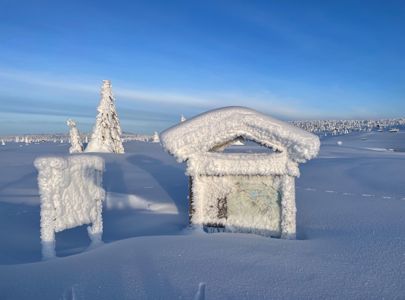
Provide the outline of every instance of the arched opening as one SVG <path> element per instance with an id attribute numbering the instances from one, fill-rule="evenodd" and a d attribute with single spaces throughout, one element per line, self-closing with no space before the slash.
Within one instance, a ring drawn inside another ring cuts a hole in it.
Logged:
<path id="1" fill-rule="evenodd" d="M 240 136 L 238 137 L 233 139 L 229 141 L 222 144 L 216 146 L 210 150 L 210 152 L 231 153 L 247 153 L 245 154 L 252 153 L 250 154 L 258 153 L 266 154 L 278 153 L 282 153 L 281 149 L 274 146 L 269 146 L 261 144 L 251 139 Z"/>

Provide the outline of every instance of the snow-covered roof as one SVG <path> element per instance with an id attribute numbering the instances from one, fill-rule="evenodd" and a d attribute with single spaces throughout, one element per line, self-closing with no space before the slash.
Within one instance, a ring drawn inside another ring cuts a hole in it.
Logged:
<path id="1" fill-rule="evenodd" d="M 303 162 L 315 157 L 318 153 L 320 145 L 319 138 L 313 134 L 305 131 L 287 123 L 245 107 L 225 107 L 201 114 L 197 116 L 170 128 L 160 134 L 161 142 L 165 149 L 175 156 L 180 161 L 184 161 L 193 156 L 208 152 L 214 148 L 225 144 L 241 136 L 245 138 L 282 152 L 287 151 L 289 158 L 297 162 Z"/>

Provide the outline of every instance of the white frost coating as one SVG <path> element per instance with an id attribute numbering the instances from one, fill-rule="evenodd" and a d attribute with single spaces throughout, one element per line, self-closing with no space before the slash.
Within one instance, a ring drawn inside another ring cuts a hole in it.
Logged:
<path id="1" fill-rule="evenodd" d="M 160 141 L 158 132 L 155 131 L 152 138 L 152 142 L 155 143 L 159 143 Z"/>
<path id="2" fill-rule="evenodd" d="M 67 126 L 68 124 L 70 130 L 69 132 L 70 136 L 70 140 L 71 146 L 69 149 L 69 153 L 79 153 L 83 152 L 83 145 L 81 141 L 79 132 L 76 126 L 76 124 L 74 120 L 69 119 L 68 121 L 67 119 Z"/>
<path id="3" fill-rule="evenodd" d="M 101 186 L 102 180 L 102 173 L 104 170 L 104 160 L 96 156 L 79 155 L 65 158 L 63 157 L 47 157 L 37 158 L 34 163 L 35 166 L 38 170 L 38 182 L 41 199 L 41 239 L 43 247 L 43 255 L 44 259 L 55 257 L 55 233 L 71 228 L 87 224 L 93 224 L 88 227 L 88 232 L 94 246 L 100 243 L 103 229 L 102 224 L 102 202 L 105 197 L 105 192 Z"/>
<path id="4" fill-rule="evenodd" d="M 282 175 L 299 176 L 298 164 L 288 159 L 286 153 L 258 154 L 234 153 L 228 153 L 224 154 L 220 153 L 210 152 L 197 158 L 190 159 L 188 162 L 187 175 L 196 175 L 201 174 L 217 176 L 230 175 Z"/>
<path id="5" fill-rule="evenodd" d="M 186 160 L 192 156 L 207 152 L 219 145 L 230 142 L 241 136 L 245 138 L 280 151 L 287 151 L 290 159 L 297 162 L 304 162 L 315 157 L 319 150 L 320 142 L 318 137 L 301 129 L 248 108 L 242 107 L 226 107 L 204 113 L 170 128 L 160 134 L 162 145 L 180 161 Z M 215 136 L 211 135 L 215 131 Z"/>
<path id="6" fill-rule="evenodd" d="M 124 153 L 124 148 L 122 142 L 121 135 L 122 133 L 119 120 L 115 106 L 115 99 L 112 93 L 112 88 L 110 80 L 104 80 L 102 85 L 100 103 L 98 107 L 98 113 L 92 135 L 90 140 L 84 152 L 95 152 L 118 153 Z"/>
<path id="7" fill-rule="evenodd" d="M 281 202 L 281 214 L 282 212 L 281 221 L 281 238 L 288 239 L 296 239 L 296 215 L 295 192 L 295 186 L 294 177 L 288 176 L 283 176 L 281 187 L 281 195 L 282 193 Z"/>
<path id="8" fill-rule="evenodd" d="M 161 134 L 162 145 L 180 161 L 187 161 L 187 174 L 191 177 L 190 212 L 190 220 L 193 225 L 206 227 L 209 231 L 213 228 L 221 228 L 226 231 L 237 232 L 248 232 L 294 240 L 296 233 L 296 214 L 294 178 L 300 175 L 298 164 L 316 156 L 319 150 L 320 142 L 318 137 L 310 133 L 247 108 L 239 107 L 228 107 L 205 113 L 168 129 Z M 242 138 L 256 142 L 268 148 L 272 148 L 274 152 L 260 153 L 223 153 L 224 149 Z"/>

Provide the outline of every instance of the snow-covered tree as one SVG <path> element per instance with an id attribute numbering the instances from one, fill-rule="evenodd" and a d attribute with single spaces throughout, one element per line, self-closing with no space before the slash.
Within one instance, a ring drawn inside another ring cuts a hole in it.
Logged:
<path id="1" fill-rule="evenodd" d="M 110 80 L 104 80 L 101 90 L 101 96 L 100 103 L 98 107 L 98 113 L 92 135 L 90 141 L 87 146 L 85 152 L 97 152 L 120 153 L 124 153 L 124 149 L 121 138 L 122 131 L 121 130 L 120 123 L 115 106 L 115 99 L 112 93 L 112 88 Z"/>
<path id="2" fill-rule="evenodd" d="M 155 143 L 159 143 L 160 141 L 159 135 L 158 132 L 155 131 L 153 136 L 152 138 L 152 142 Z"/>
<path id="3" fill-rule="evenodd" d="M 3 138 L 1 141 L 1 145 L 4 146 L 5 146 L 5 142 Z"/>
<path id="4" fill-rule="evenodd" d="M 74 120 L 69 119 L 68 121 L 67 119 L 67 125 L 69 126 L 70 130 L 70 140 L 71 146 L 69 149 L 69 153 L 78 153 L 83 152 L 83 146 L 81 141 L 79 132 L 76 126 L 76 124 Z"/>
<path id="5" fill-rule="evenodd" d="M 182 122 L 186 121 L 186 119 L 183 114 L 182 114 L 180 118 L 180 122 Z"/>

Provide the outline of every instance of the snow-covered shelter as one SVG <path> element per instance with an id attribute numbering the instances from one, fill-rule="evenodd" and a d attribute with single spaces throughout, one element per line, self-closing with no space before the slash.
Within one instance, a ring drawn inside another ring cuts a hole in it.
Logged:
<path id="1" fill-rule="evenodd" d="M 250 232 L 264 235 L 291 239 L 295 238 L 296 230 L 295 178 L 300 175 L 298 164 L 313 158 L 318 154 L 320 142 L 317 136 L 286 123 L 245 107 L 226 107 L 204 113 L 168 129 L 161 133 L 161 143 L 166 150 L 177 158 L 178 162 L 187 161 L 187 173 L 190 177 L 189 211 L 191 224 L 209 229 L 214 228 L 234 232 Z M 272 150 L 262 153 L 227 153 L 222 151 L 239 139 L 253 142 Z"/>

